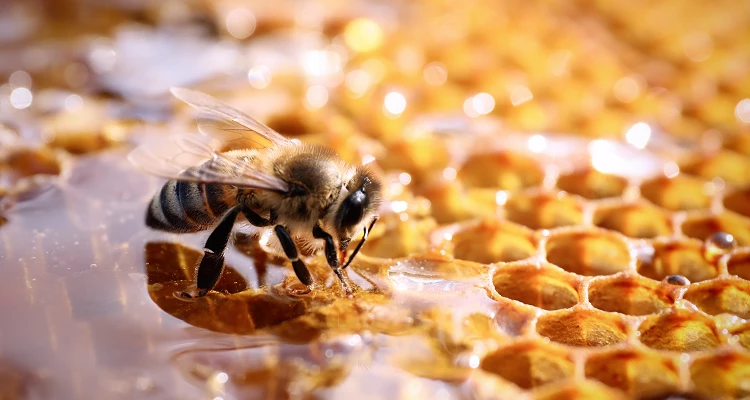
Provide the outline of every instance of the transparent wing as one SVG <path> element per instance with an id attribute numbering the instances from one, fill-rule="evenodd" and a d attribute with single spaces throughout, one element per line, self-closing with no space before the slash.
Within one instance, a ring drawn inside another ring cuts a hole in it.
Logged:
<path id="1" fill-rule="evenodd" d="M 216 151 L 217 141 L 204 136 L 192 135 L 174 135 L 162 139 L 149 142 L 138 147 L 129 154 L 128 158 L 131 163 L 143 171 L 163 178 L 206 183 L 219 183 L 251 188 L 279 191 L 288 191 L 288 186 L 286 182 L 274 176 L 258 171 L 247 159 L 231 157 Z"/>
<path id="2" fill-rule="evenodd" d="M 211 96 L 201 92 L 183 88 L 171 88 L 170 90 L 173 95 L 201 112 L 197 119 L 199 128 L 201 132 L 218 140 L 222 143 L 224 150 L 241 149 L 264 148 L 292 144 L 291 141 L 269 127 L 242 112 Z"/>

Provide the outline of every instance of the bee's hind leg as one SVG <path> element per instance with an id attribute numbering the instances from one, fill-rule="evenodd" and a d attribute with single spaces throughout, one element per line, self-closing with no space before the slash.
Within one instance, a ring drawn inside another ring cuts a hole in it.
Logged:
<path id="1" fill-rule="evenodd" d="M 198 297 L 205 296 L 209 291 L 213 289 L 220 277 L 224 266 L 224 252 L 227 246 L 231 232 L 237 216 L 241 209 L 239 206 L 233 208 L 226 212 L 207 240 L 204 247 L 204 255 L 197 270 L 197 281 Z"/>
<path id="2" fill-rule="evenodd" d="M 286 256 L 292 263 L 293 268 L 299 280 L 304 284 L 308 286 L 313 283 L 312 276 L 302 260 L 299 259 L 297 247 L 287 229 L 281 225 L 275 225 L 274 230 L 277 236 Z"/>
<path id="3" fill-rule="evenodd" d="M 347 293 L 351 293 L 351 289 L 345 280 L 342 272 L 340 263 L 334 242 L 332 236 L 317 225 L 313 229 L 312 233 L 315 238 L 324 240 L 325 244 L 325 253 L 328 264 L 341 282 L 343 288 Z"/>

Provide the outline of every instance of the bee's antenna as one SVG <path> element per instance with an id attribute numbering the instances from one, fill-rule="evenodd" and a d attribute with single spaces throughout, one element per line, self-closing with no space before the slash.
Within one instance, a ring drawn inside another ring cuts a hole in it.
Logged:
<path id="1" fill-rule="evenodd" d="M 363 239 L 358 244 L 354 250 L 346 263 L 342 266 L 342 270 L 348 267 L 366 241 L 370 232 L 377 221 L 379 217 L 376 214 L 373 218 L 369 226 L 365 226 L 364 230 Z"/>

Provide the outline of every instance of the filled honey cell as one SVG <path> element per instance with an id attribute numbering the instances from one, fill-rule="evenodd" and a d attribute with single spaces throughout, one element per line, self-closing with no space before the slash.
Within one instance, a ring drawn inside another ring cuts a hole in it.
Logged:
<path id="1" fill-rule="evenodd" d="M 453 249 L 453 256 L 459 259 L 488 264 L 498 262 L 509 262 L 521 260 L 531 257 L 536 251 L 536 239 L 533 232 L 522 226 L 507 222 L 503 222 L 496 219 L 486 219 L 477 224 L 460 230 L 452 235 Z"/>
<path id="2" fill-rule="evenodd" d="M 727 212 L 717 216 L 710 215 L 690 216 L 682 225 L 682 231 L 686 236 L 702 240 L 706 240 L 714 234 L 722 232 L 731 234 L 740 246 L 746 246 L 750 245 L 750 222 L 743 217 Z"/>
<path id="3" fill-rule="evenodd" d="M 410 218 L 405 221 L 395 218 L 391 221 L 388 221 L 388 226 L 381 236 L 368 240 L 362 249 L 363 253 L 374 257 L 385 258 L 393 258 L 406 257 L 412 254 L 417 254 L 425 252 L 428 246 L 427 233 L 437 225 L 434 220 L 430 218 Z"/>
<path id="4" fill-rule="evenodd" d="M 696 312 L 683 309 L 674 309 L 667 313 L 650 316 L 639 326 L 640 342 L 653 349 L 686 352 L 693 351 L 710 350 L 719 346 L 721 342 L 717 329 L 713 320 Z"/>
<path id="5" fill-rule="evenodd" d="M 466 186 L 514 191 L 540 185 L 544 178 L 544 172 L 536 161 L 516 153 L 505 151 L 491 153 L 481 153 L 472 155 L 458 170 L 458 177 Z"/>
<path id="6" fill-rule="evenodd" d="M 668 210 L 675 211 L 686 210 L 705 209 L 710 206 L 711 199 L 704 189 L 704 180 L 687 175 L 681 174 L 671 178 L 664 176 L 652 179 L 645 182 L 641 185 L 640 190 L 642 196 L 653 203 Z"/>
<path id="7" fill-rule="evenodd" d="M 668 288 L 650 280 L 632 276 L 624 277 L 608 277 L 592 281 L 589 286 L 589 301 L 595 307 L 603 311 L 616 312 L 631 315 L 644 315 L 656 313 L 673 305 L 673 299 L 669 296 Z"/>
<path id="8" fill-rule="evenodd" d="M 747 189 L 734 191 L 726 195 L 723 200 L 724 207 L 729 210 L 746 217 L 750 217 L 750 188 Z"/>
<path id="9" fill-rule="evenodd" d="M 594 200 L 621 196 L 626 188 L 628 184 L 627 180 L 621 177 L 600 172 L 593 168 L 577 170 L 569 174 L 561 175 L 557 182 L 557 187 L 567 192 L 581 196 L 585 198 Z"/>
<path id="10" fill-rule="evenodd" d="M 661 356 L 653 353 L 634 350 L 614 350 L 591 355 L 586 361 L 585 366 L 586 377 L 597 380 L 611 387 L 620 389 L 635 398 L 654 398 L 677 392 L 680 384 L 680 379 L 678 369 L 673 359 Z"/>
<path id="11" fill-rule="evenodd" d="M 729 353 L 716 354 L 704 357 L 695 360 L 690 367 L 690 374 L 697 394 L 708 398 L 745 398 L 750 395 L 750 388 L 748 384 L 750 380 L 750 357 L 746 353 Z"/>
<path id="12" fill-rule="evenodd" d="M 651 238 L 670 235 L 672 231 L 669 216 L 657 208 L 649 205 L 636 203 L 602 207 L 597 209 L 594 215 L 594 225 L 604 228 L 617 231 L 629 237 L 636 238 Z"/>
<path id="13" fill-rule="evenodd" d="M 750 322 L 745 322 L 739 326 L 735 326 L 729 329 L 729 333 L 738 341 L 741 346 L 747 349 L 750 349 Z"/>
<path id="14" fill-rule="evenodd" d="M 392 170 L 405 171 L 410 174 L 414 182 L 417 183 L 424 181 L 428 175 L 434 172 L 443 170 L 449 164 L 449 153 L 446 144 L 430 136 L 420 136 L 420 137 L 400 139 L 388 145 L 387 157 L 377 161 L 386 170 Z"/>
<path id="15" fill-rule="evenodd" d="M 735 134 L 727 139 L 724 144 L 725 148 L 732 150 L 738 153 L 750 156 L 750 135 L 746 134 Z"/>
<path id="16" fill-rule="evenodd" d="M 729 150 L 723 150 L 710 156 L 702 156 L 685 164 L 680 168 L 685 172 L 705 178 L 712 179 L 717 177 L 722 179 L 728 183 L 740 186 L 747 186 L 750 182 L 750 160 L 745 156 Z"/>
<path id="17" fill-rule="evenodd" d="M 555 342 L 573 346 L 597 347 L 615 344 L 624 341 L 627 336 L 627 329 L 625 321 L 617 315 L 594 310 L 575 309 L 551 312 L 540 317 L 537 323 L 537 332 Z"/>
<path id="18" fill-rule="evenodd" d="M 549 238 L 546 245 L 547 261 L 573 273 L 590 276 L 601 275 L 610 275 L 627 269 L 630 261 L 630 254 L 627 244 L 619 237 L 614 234 L 602 231 L 593 230 L 564 232 L 553 235 Z"/>
<path id="19" fill-rule="evenodd" d="M 544 267 L 538 268 L 532 265 L 501 266 L 496 272 L 493 278 L 493 283 L 498 293 L 502 296 L 547 310 L 554 310 L 572 307 L 579 302 L 579 296 L 576 288 L 578 279 L 573 275 L 564 273 L 550 267 Z"/>
<path id="20" fill-rule="evenodd" d="M 741 318 L 750 318 L 750 282 L 737 279 L 723 279 L 706 282 L 698 285 L 692 285 L 684 295 L 684 299 L 690 301 L 703 311 L 711 315 L 716 315 L 724 313 L 735 315 Z"/>
<path id="21" fill-rule="evenodd" d="M 704 256 L 703 244 L 696 240 L 671 240 L 653 242 L 653 255 L 644 256 L 638 259 L 638 272 L 645 276 L 659 281 L 671 275 L 680 275 L 692 282 L 698 282 L 713 278 L 719 273 L 716 265 L 707 261 Z"/>
<path id="22" fill-rule="evenodd" d="M 446 181 L 432 182 L 426 185 L 419 193 L 430 201 L 432 215 L 439 224 L 446 224 L 463 221 L 476 218 L 494 216 L 498 207 L 494 199 L 484 203 L 475 200 L 475 198 L 468 196 L 466 192 L 458 180 Z"/>
<path id="23" fill-rule="evenodd" d="M 582 382 L 576 381 L 572 381 L 560 384 L 552 384 L 539 390 L 534 398 L 537 400 L 574 400 L 597 399 L 602 399 L 621 400 L 629 398 L 626 394 L 621 391 L 609 387 L 597 381 L 586 380 Z"/>
<path id="24" fill-rule="evenodd" d="M 536 192 L 538 193 L 518 193 L 510 196 L 505 205 L 506 217 L 512 221 L 526 226 L 532 229 L 549 229 L 558 227 L 578 225 L 583 222 L 583 213 L 581 205 L 574 197 L 566 195 L 562 192 L 558 193 Z"/>
<path id="25" fill-rule="evenodd" d="M 738 276 L 743 279 L 750 280 L 750 251 L 743 251 L 734 254 L 728 259 L 727 264 L 727 269 L 729 274 Z"/>
<path id="26" fill-rule="evenodd" d="M 567 350 L 558 346 L 543 343 L 535 341 L 523 341 L 501 348 L 487 355 L 481 362 L 480 367 L 484 370 L 500 376 L 505 379 L 514 383 L 522 388 L 527 389 L 562 380 L 571 377 L 574 371 L 574 365 Z"/>

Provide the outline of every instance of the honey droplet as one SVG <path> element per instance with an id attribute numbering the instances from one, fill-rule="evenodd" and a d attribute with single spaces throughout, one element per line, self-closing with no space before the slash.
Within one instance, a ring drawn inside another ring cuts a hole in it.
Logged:
<path id="1" fill-rule="evenodd" d="M 714 262 L 725 253 L 735 248 L 737 245 L 735 238 L 731 234 L 723 232 L 717 232 L 705 240 L 704 247 L 704 256 L 707 261 Z"/>
<path id="2" fill-rule="evenodd" d="M 665 278 L 665 282 L 672 285 L 685 286 L 690 284 L 690 281 L 685 277 L 681 275 L 671 275 Z"/>

